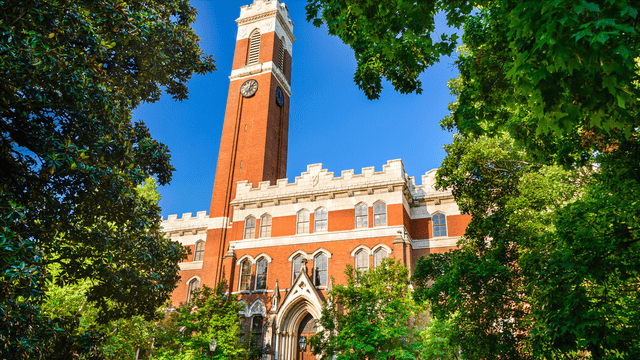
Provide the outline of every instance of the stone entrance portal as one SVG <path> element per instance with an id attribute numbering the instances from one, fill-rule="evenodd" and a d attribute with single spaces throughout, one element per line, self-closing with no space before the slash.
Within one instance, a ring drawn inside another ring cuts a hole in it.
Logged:
<path id="1" fill-rule="evenodd" d="M 304 338 L 307 345 L 305 350 L 300 349 L 300 346 L 298 346 L 297 351 L 297 355 L 296 360 L 315 360 L 315 356 L 312 354 L 312 350 L 309 344 L 309 338 L 316 334 L 316 329 L 315 320 L 311 314 L 307 314 L 303 319 L 299 327 L 297 338 L 299 343 L 301 338 Z"/>

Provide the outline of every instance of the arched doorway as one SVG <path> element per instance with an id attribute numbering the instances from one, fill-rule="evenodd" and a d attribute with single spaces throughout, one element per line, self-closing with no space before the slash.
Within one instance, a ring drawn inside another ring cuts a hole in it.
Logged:
<path id="1" fill-rule="evenodd" d="M 311 314 L 307 313 L 307 315 L 303 319 L 300 324 L 297 333 L 297 338 L 299 343 L 301 338 L 304 338 L 307 345 L 305 350 L 301 349 L 300 345 L 298 343 L 296 360 L 315 360 L 315 357 L 312 353 L 311 346 L 308 345 L 310 337 L 316 334 L 315 320 Z"/>

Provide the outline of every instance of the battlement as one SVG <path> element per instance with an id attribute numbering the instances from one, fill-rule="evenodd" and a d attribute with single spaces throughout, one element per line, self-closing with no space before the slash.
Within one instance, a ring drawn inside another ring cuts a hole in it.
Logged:
<path id="1" fill-rule="evenodd" d="M 184 213 L 180 219 L 177 214 L 168 215 L 167 220 L 162 220 L 162 226 L 165 232 L 205 229 L 208 228 L 213 219 L 209 218 L 206 211 L 198 211 L 196 217 L 192 217 L 192 213 Z"/>
<path id="2" fill-rule="evenodd" d="M 343 192 L 350 193 L 360 190 L 386 189 L 390 192 L 401 189 L 405 187 L 409 189 L 407 195 L 417 199 L 435 196 L 441 197 L 451 194 L 447 192 L 437 191 L 434 188 L 435 180 L 435 169 L 428 172 L 422 177 L 422 185 L 416 186 L 414 177 L 409 177 L 405 172 L 402 159 L 390 160 L 382 167 L 382 171 L 376 172 L 374 167 L 363 168 L 361 174 L 356 174 L 353 169 L 342 171 L 340 177 L 335 177 L 334 173 L 323 168 L 321 163 L 308 165 L 306 172 L 295 178 L 295 182 L 289 183 L 288 179 L 278 179 L 275 185 L 268 181 L 260 182 L 257 187 L 247 181 L 238 181 L 236 189 L 236 197 L 232 204 L 236 204 L 248 202 L 299 197 L 329 193 L 339 193 Z"/>

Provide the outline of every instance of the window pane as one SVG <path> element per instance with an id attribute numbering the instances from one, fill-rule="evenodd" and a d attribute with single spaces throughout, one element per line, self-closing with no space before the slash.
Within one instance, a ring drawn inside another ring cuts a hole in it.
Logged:
<path id="1" fill-rule="evenodd" d="M 295 258 L 293 262 L 293 277 L 292 282 L 296 279 L 301 270 L 301 262 L 302 258 L 303 257 L 299 256 Z"/>
<path id="2" fill-rule="evenodd" d="M 246 239 L 255 238 L 255 219 L 252 215 L 245 220 L 245 225 L 244 238 Z"/>
<path id="3" fill-rule="evenodd" d="M 269 215 L 264 215 L 261 217 L 260 228 L 260 237 L 270 237 L 271 235 L 271 227 L 272 217 Z"/>
<path id="4" fill-rule="evenodd" d="M 377 202 L 379 203 L 374 204 L 374 226 L 385 226 L 386 224 L 386 204 L 382 202 Z"/>
<path id="5" fill-rule="evenodd" d="M 256 285 L 256 289 L 258 290 L 262 290 L 266 289 L 266 280 L 268 268 L 268 263 L 266 259 L 262 259 L 258 261 L 257 266 Z"/>
<path id="6" fill-rule="evenodd" d="M 318 255 L 314 260 L 314 266 L 315 286 L 326 286 L 327 282 L 327 275 L 328 261 L 326 255 Z"/>
<path id="7" fill-rule="evenodd" d="M 250 284 L 250 282 L 251 264 L 246 260 L 242 262 L 241 267 L 241 276 L 240 289 L 241 291 L 245 290 L 249 290 Z"/>
<path id="8" fill-rule="evenodd" d="M 386 250 L 382 249 L 378 249 L 380 250 L 377 250 L 374 256 L 374 265 L 375 267 L 379 266 L 382 262 L 382 260 L 388 256 Z"/>

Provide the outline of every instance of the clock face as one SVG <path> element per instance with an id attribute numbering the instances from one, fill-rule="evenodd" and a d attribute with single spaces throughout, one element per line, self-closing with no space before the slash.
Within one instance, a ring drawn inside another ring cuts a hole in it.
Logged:
<path id="1" fill-rule="evenodd" d="M 276 102 L 279 107 L 282 107 L 284 104 L 284 95 L 282 89 L 279 87 L 277 87 L 276 90 Z"/>
<path id="2" fill-rule="evenodd" d="M 241 94 L 245 97 L 249 97 L 253 96 L 256 92 L 258 88 L 258 82 L 254 79 L 250 79 L 243 83 L 240 90 Z"/>

